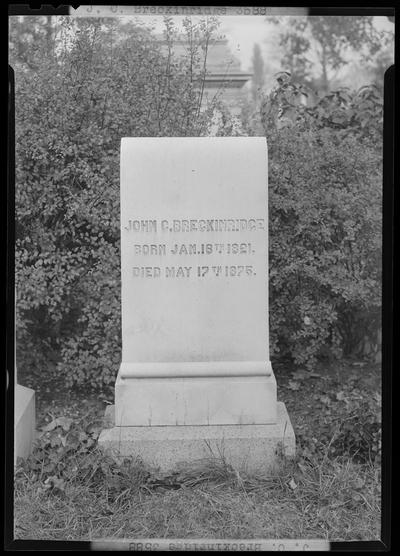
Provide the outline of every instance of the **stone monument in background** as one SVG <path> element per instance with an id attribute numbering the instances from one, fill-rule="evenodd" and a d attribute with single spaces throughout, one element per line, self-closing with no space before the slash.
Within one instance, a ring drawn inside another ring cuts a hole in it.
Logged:
<path id="1" fill-rule="evenodd" d="M 218 98 L 226 103 L 232 116 L 239 116 L 241 111 L 241 106 L 248 93 L 246 90 L 248 84 L 253 74 L 247 71 L 242 71 L 239 59 L 231 52 L 227 38 L 214 38 L 211 42 L 207 51 L 207 56 L 205 61 L 204 56 L 204 52 L 199 42 L 198 47 L 199 63 L 201 68 L 206 61 L 206 72 L 204 77 L 202 101 L 202 107 L 206 108 L 213 98 L 218 96 Z M 187 56 L 190 46 L 187 40 L 182 35 L 173 43 L 173 48 L 174 54 L 178 59 L 183 56 Z M 167 46 L 166 39 L 162 36 L 158 36 L 158 39 L 161 44 Z"/>
<path id="2" fill-rule="evenodd" d="M 264 138 L 222 137 L 196 138 L 123 138 L 121 145 L 121 268 L 122 290 L 122 360 L 115 386 L 115 404 L 108 411 L 112 426 L 101 433 L 98 443 L 123 455 L 138 456 L 151 465 L 171 470 L 176 463 L 220 454 L 235 467 L 253 469 L 270 467 L 280 452 L 292 457 L 295 449 L 294 433 L 284 404 L 277 402 L 277 387 L 269 356 L 268 311 L 268 215 L 267 146 Z"/>

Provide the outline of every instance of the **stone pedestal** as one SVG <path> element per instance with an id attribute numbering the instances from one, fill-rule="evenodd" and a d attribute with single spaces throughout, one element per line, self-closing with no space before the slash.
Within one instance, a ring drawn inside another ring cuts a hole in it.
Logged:
<path id="1" fill-rule="evenodd" d="M 249 424 L 274 424 L 277 418 L 276 403 L 276 381 L 274 376 L 225 376 L 185 377 L 123 378 L 120 370 L 115 387 L 115 425 L 120 426 L 152 426 Z"/>
<path id="2" fill-rule="evenodd" d="M 284 406 L 277 403 L 276 383 L 269 357 L 268 314 L 268 215 L 267 146 L 264 138 L 220 137 L 196 138 L 125 138 L 121 144 L 121 268 L 122 290 L 122 360 L 115 386 L 114 428 L 103 431 L 99 439 L 100 445 L 129 455 L 139 455 L 148 462 L 165 468 L 177 463 L 177 459 L 197 459 L 206 455 L 205 446 L 210 443 L 223 443 L 232 462 L 250 467 L 271 466 L 277 451 L 294 454 L 294 434 Z"/>
<path id="3" fill-rule="evenodd" d="M 106 447 L 118 456 L 135 456 L 153 467 L 166 471 L 172 471 L 180 462 L 189 462 L 210 458 L 226 462 L 238 470 L 254 472 L 272 469 L 281 455 L 291 459 L 295 454 L 295 439 L 292 426 L 284 404 L 278 401 L 276 423 L 267 425 L 222 425 L 200 426 L 192 425 L 180 426 L 114 427 L 114 406 L 108 406 L 106 414 L 106 421 L 111 428 L 102 431 L 99 441 L 102 446 Z"/>

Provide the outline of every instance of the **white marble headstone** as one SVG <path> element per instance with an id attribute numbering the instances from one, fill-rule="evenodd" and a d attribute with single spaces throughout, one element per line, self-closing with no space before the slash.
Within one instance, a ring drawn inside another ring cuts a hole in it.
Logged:
<path id="1" fill-rule="evenodd" d="M 116 425 L 209 424 L 268 423 L 276 420 L 276 385 L 269 359 L 268 314 L 268 218 L 267 147 L 265 138 L 220 137 L 186 138 L 123 138 L 121 145 L 121 267 L 122 289 L 122 362 L 116 386 Z"/>

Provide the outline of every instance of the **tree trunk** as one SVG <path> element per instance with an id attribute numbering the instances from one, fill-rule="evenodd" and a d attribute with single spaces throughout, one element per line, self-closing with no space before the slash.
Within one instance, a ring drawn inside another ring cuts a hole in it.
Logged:
<path id="1" fill-rule="evenodd" d="M 46 26 L 45 24 L 46 30 L 46 35 L 47 47 L 48 53 L 50 53 L 52 48 L 52 36 L 53 32 L 52 25 L 52 17 L 50 16 L 46 16 Z"/>
<path id="2" fill-rule="evenodd" d="M 321 59 L 322 66 L 321 87 L 324 92 L 327 93 L 329 89 L 329 85 L 327 73 L 326 49 L 324 44 L 322 44 L 322 61 Z"/>

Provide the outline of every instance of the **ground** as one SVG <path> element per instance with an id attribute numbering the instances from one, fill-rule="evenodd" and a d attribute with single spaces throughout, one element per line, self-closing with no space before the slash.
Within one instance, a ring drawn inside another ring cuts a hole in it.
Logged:
<path id="1" fill-rule="evenodd" d="M 295 461 L 282 461 L 276 472 L 265 476 L 240 475 L 223 462 L 201 462 L 199 467 L 187 467 L 177 475 L 159 474 L 128 462 L 125 467 L 120 467 L 97 452 L 89 428 L 72 431 L 74 424 L 88 414 L 102 418 L 107 403 L 113 403 L 113 390 L 109 387 L 102 393 L 82 388 L 66 390 L 59 380 L 32 384 L 27 377 L 18 376 L 21 383 L 36 389 L 37 427 L 53 426 L 57 417 L 67 417 L 68 432 L 63 431 L 64 421 L 53 429 L 43 451 L 17 470 L 15 493 L 15 534 L 17 538 L 56 539 L 89 539 L 105 537 L 134 538 L 254 538 L 323 538 L 331 540 L 375 540 L 380 538 L 380 464 L 377 456 L 381 376 L 380 365 L 357 361 L 323 363 L 313 373 L 297 370 L 285 363 L 272 363 L 278 383 L 278 399 L 286 404 L 296 434 L 297 456 Z M 74 433 L 76 450 L 66 451 Z"/>

